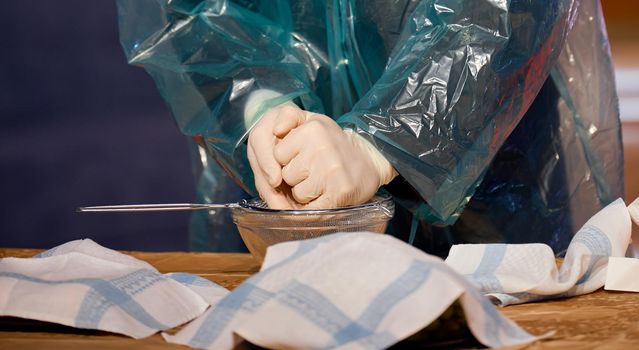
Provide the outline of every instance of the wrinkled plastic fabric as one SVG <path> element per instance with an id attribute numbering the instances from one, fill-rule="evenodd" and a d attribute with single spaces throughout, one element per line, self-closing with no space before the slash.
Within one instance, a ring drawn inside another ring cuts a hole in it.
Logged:
<path id="1" fill-rule="evenodd" d="M 234 224 L 229 210 L 223 210 L 196 211 L 191 215 L 190 226 L 190 246 L 192 250 L 205 251 L 209 250 L 222 251 L 242 251 L 247 250 Z M 240 187 L 236 185 L 230 176 L 221 169 L 218 163 L 208 156 L 203 148 L 198 146 L 195 142 L 190 142 L 190 151 L 197 190 L 196 203 L 231 203 L 236 202 L 241 198 L 249 197 Z"/>
<path id="2" fill-rule="evenodd" d="M 565 248 L 574 232 L 596 211 L 623 194 L 622 156 L 617 103 L 606 33 L 599 3 L 593 0 L 509 1 L 487 0 L 447 0 L 399 1 L 375 0 L 171 1 L 161 0 L 118 0 L 121 42 L 130 63 L 143 66 L 153 78 L 183 134 L 204 137 L 207 154 L 248 194 L 255 194 L 252 175 L 246 160 L 244 105 L 251 92 L 261 89 L 277 90 L 282 96 L 261 105 L 258 112 L 291 99 L 307 110 L 324 113 L 369 139 L 394 166 L 401 176 L 387 187 L 399 205 L 392 231 L 433 253 L 444 253 L 450 244 L 462 242 L 548 242 L 557 252 Z M 211 181 L 199 190 L 217 194 L 224 181 Z M 220 177 L 220 173 L 207 175 L 210 180 Z"/>

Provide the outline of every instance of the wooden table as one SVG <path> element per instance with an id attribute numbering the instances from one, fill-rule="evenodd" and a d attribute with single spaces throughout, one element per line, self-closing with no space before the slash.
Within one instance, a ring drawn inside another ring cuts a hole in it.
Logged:
<path id="1" fill-rule="evenodd" d="M 503 314 L 515 321 L 532 334 L 543 334 L 554 330 L 556 335 L 519 349 L 624 349 L 639 348 L 639 294 L 601 291 L 588 295 L 562 300 L 511 306 L 501 309 Z M 24 329 L 14 326 L 9 329 L 0 322 L 0 348 L 15 349 L 21 348 L 36 349 L 53 349 L 88 348 L 92 350 L 128 347 L 139 349 L 163 348 L 185 349 L 185 347 L 166 343 L 158 334 L 142 340 L 136 340 L 122 336 L 101 332 L 77 330 L 65 327 L 56 327 L 41 329 Z M 160 253 L 129 252 L 132 256 L 148 262 L 154 266 L 161 272 L 188 272 L 197 274 L 230 289 L 234 288 L 252 274 L 258 271 L 259 265 L 247 254 L 211 253 L 184 253 L 180 252 Z M 12 256 L 27 257 L 36 254 L 40 250 L 18 249 L 0 249 L 0 257 Z"/>

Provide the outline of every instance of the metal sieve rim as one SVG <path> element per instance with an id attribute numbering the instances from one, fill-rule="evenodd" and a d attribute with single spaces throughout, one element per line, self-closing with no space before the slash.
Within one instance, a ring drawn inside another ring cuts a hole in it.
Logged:
<path id="1" fill-rule="evenodd" d="M 329 209 L 293 210 L 270 209 L 251 204 L 255 199 L 248 200 L 244 199 L 238 202 L 240 208 L 266 213 L 287 214 L 303 214 L 307 215 L 312 214 L 341 213 L 349 211 L 359 210 L 371 208 L 378 208 L 382 210 L 385 215 L 392 218 L 393 214 L 387 207 L 392 201 L 392 198 L 389 194 L 383 193 L 381 194 L 377 194 L 368 202 L 363 204 L 352 206 Z"/>

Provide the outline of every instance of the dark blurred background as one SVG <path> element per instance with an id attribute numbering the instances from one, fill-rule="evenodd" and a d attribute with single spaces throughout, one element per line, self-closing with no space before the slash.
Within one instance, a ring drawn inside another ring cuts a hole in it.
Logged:
<path id="1" fill-rule="evenodd" d="M 128 66 L 118 40 L 117 15 L 114 1 L 93 1 L 75 0 L 53 1 L 20 0 L 1 2 L 0 10 L 4 17 L 0 40 L 0 246 L 46 248 L 74 239 L 88 237 L 111 248 L 145 250 L 186 250 L 188 240 L 188 213 L 138 214 L 77 214 L 74 208 L 85 205 L 178 202 L 193 201 L 195 195 L 186 139 L 177 130 L 149 76 L 140 68 Z"/>
<path id="2" fill-rule="evenodd" d="M 186 140 L 179 134 L 151 80 L 142 69 L 128 66 L 118 42 L 117 19 L 114 0 L 85 1 L 79 0 L 40 1 L 39 0 L 0 1 L 3 24 L 0 37 L 0 247 L 47 248 L 73 239 L 89 237 L 110 248 L 144 250 L 187 250 L 188 213 L 136 214 L 76 214 L 74 208 L 84 205 L 179 202 L 192 201 L 195 195 Z M 626 199 L 630 201 L 639 195 L 639 35 L 636 29 L 639 18 L 639 1 L 606 0 L 602 2 L 606 16 L 617 77 L 623 123 L 626 165 Z"/>

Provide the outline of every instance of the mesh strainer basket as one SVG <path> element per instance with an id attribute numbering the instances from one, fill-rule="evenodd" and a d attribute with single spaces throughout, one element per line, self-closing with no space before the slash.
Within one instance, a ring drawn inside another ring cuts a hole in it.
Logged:
<path id="1" fill-rule="evenodd" d="M 253 256 L 259 261 L 263 261 L 267 247 L 280 242 L 313 238 L 337 232 L 348 232 L 367 231 L 377 233 L 383 233 L 394 212 L 394 203 L 389 195 L 383 194 L 374 197 L 366 203 L 356 206 L 332 209 L 316 210 L 279 210 L 269 209 L 261 199 L 256 199 L 241 201 L 239 206 L 232 209 L 233 220 L 237 227 L 244 242 Z"/>

